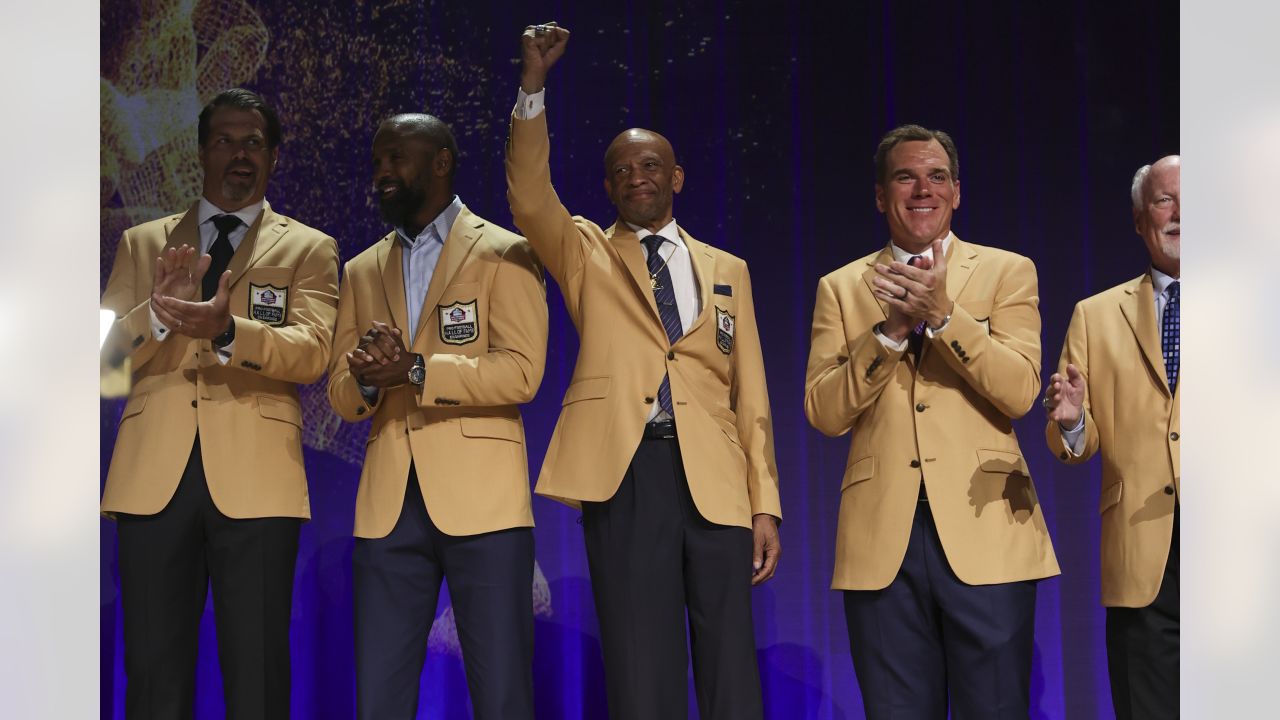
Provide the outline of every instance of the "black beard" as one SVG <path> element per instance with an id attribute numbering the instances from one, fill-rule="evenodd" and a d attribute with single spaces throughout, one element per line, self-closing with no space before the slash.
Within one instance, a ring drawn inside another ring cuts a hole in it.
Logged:
<path id="1" fill-rule="evenodd" d="M 389 198 L 379 197 L 379 213 L 385 222 L 398 227 L 405 227 L 409 219 L 422 208 L 426 200 L 426 194 L 424 189 L 410 186 L 402 186 L 398 193 Z"/>

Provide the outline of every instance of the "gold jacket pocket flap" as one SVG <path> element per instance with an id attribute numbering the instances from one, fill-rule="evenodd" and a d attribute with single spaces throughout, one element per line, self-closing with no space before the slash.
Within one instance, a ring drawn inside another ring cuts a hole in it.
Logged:
<path id="1" fill-rule="evenodd" d="M 568 405 L 575 402 L 590 399 L 596 399 L 606 397 L 611 383 L 611 378 L 607 376 L 581 378 L 571 384 L 565 394 L 562 405 Z"/>
<path id="2" fill-rule="evenodd" d="M 260 414 L 264 417 L 286 422 L 301 428 L 302 423 L 300 410 L 297 404 L 289 401 L 268 396 L 261 395 L 257 396 Z"/>
<path id="3" fill-rule="evenodd" d="M 1123 481 L 1117 481 L 1101 491 L 1099 503 L 1099 514 L 1103 513 L 1120 502 L 1123 492 Z"/>
<path id="4" fill-rule="evenodd" d="M 467 437 L 494 438 L 517 442 L 522 442 L 520 426 L 514 419 L 499 417 L 476 417 L 464 416 L 459 418 L 462 434 Z"/>
<path id="5" fill-rule="evenodd" d="M 850 463 L 845 473 L 844 479 L 841 489 L 842 491 L 847 488 L 855 484 L 869 479 L 875 475 L 875 456 L 868 456 Z"/>

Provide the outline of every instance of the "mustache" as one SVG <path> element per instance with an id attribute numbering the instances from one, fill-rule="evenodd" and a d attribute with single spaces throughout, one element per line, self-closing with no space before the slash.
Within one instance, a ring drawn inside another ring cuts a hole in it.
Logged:
<path id="1" fill-rule="evenodd" d="M 1176 232 L 1180 233 L 1180 222 L 1172 222 L 1163 227 L 1162 232 L 1166 234 Z"/>

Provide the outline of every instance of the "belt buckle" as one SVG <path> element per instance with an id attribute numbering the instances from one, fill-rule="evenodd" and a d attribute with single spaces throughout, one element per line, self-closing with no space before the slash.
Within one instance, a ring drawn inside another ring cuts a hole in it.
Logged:
<path id="1" fill-rule="evenodd" d="M 646 424 L 646 436 L 652 439 L 667 439 L 676 437 L 675 428 L 675 424 L 673 420 L 663 420 L 651 422 Z"/>

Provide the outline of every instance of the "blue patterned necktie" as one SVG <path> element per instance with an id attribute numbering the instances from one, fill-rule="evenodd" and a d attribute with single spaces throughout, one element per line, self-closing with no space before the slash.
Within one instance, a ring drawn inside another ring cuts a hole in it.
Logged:
<path id="1" fill-rule="evenodd" d="M 683 330 L 669 270 L 667 268 L 667 262 L 662 259 L 658 250 L 666 238 L 656 235 L 650 235 L 640 239 L 648 251 L 647 264 L 650 277 L 650 282 L 661 320 L 670 344 L 674 344 L 683 334 Z M 664 374 L 658 393 L 658 400 L 663 411 L 674 418 L 669 376 Z"/>
<path id="2" fill-rule="evenodd" d="M 1171 394 L 1175 392 L 1178 380 L 1179 366 L 1180 336 L 1180 314 L 1179 310 L 1180 282 L 1175 280 L 1167 288 L 1167 301 L 1162 320 L 1162 329 L 1161 333 L 1162 349 L 1168 383 Z"/>
<path id="3" fill-rule="evenodd" d="M 241 221 L 236 215 L 224 214 L 213 216 L 212 221 L 218 232 L 217 237 L 209 249 L 211 260 L 210 265 L 202 281 L 202 299 L 207 301 L 215 295 L 220 277 L 227 269 L 234 252 L 229 236 L 231 232 L 241 225 Z"/>

